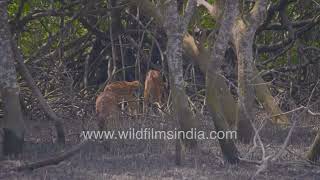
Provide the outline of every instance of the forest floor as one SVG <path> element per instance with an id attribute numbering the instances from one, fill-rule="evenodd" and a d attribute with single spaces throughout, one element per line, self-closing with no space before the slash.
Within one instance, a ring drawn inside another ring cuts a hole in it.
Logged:
<path id="1" fill-rule="evenodd" d="M 29 171 L 15 172 L 9 171 L 10 167 L 26 163 L 40 160 L 48 157 L 52 157 L 57 153 L 70 148 L 80 142 L 79 134 L 85 121 L 85 127 L 94 127 L 94 120 L 87 118 L 91 115 L 84 116 L 80 119 L 74 119 L 74 115 L 61 114 L 64 117 L 68 117 L 64 122 L 67 135 L 67 145 L 62 147 L 55 143 L 52 137 L 55 133 L 53 125 L 44 118 L 31 117 L 27 122 L 27 134 L 24 153 L 19 157 L 9 159 L 3 157 L 0 162 L 0 179 L 17 179 L 21 180 L 54 179 L 60 180 L 71 179 L 91 180 L 110 179 L 250 179 L 260 167 L 250 162 L 241 162 L 236 165 L 231 165 L 223 162 L 220 148 L 217 140 L 205 140 L 199 141 L 199 151 L 197 155 L 191 152 L 186 152 L 181 167 L 174 164 L 175 157 L 174 152 L 176 143 L 172 140 L 135 140 L 120 142 L 113 144 L 111 151 L 107 152 L 102 142 L 92 142 L 80 150 L 80 152 L 56 165 L 52 165 Z M 305 160 L 305 153 L 311 144 L 316 132 L 315 128 L 319 123 L 319 119 L 311 119 L 305 118 L 299 122 L 292 135 L 290 143 L 283 155 L 276 163 L 269 164 L 268 168 L 257 176 L 256 179 L 320 179 L 320 166 L 308 164 Z M 279 151 L 291 127 L 281 128 L 277 127 L 268 122 L 261 132 L 261 137 L 266 150 L 266 155 L 270 155 Z M 174 124 L 164 118 L 151 117 L 135 118 L 126 117 L 124 121 L 128 127 L 148 127 L 159 128 L 163 130 L 173 128 Z M 259 147 L 251 155 L 247 155 L 252 145 L 246 145 L 236 142 L 237 147 L 242 157 L 254 160 L 261 160 L 262 153 Z M 201 128 L 206 131 L 214 130 L 212 120 L 207 117 L 201 118 Z M 260 113 L 257 119 L 267 115 L 263 113 Z"/>

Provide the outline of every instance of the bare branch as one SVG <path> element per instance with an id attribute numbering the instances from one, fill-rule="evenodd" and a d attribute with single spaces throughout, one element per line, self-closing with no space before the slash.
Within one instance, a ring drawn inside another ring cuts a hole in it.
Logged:
<path id="1" fill-rule="evenodd" d="M 292 27 L 295 28 L 299 28 L 311 23 L 312 23 L 313 19 L 314 18 L 310 18 L 308 19 L 296 21 L 291 22 Z M 262 29 L 263 30 L 275 30 L 273 31 L 281 30 L 285 29 L 284 25 L 281 23 L 274 23 L 270 24 Z"/>
<path id="2" fill-rule="evenodd" d="M 308 108 L 308 113 L 313 116 L 320 116 L 320 113 L 317 113 L 313 112 L 309 109 Z"/>
<path id="3" fill-rule="evenodd" d="M 211 4 L 204 0 L 197 0 L 197 6 L 200 6 L 201 5 L 205 7 L 208 11 L 211 16 L 216 19 L 218 16 L 217 11 L 217 7 L 215 5 L 211 5 Z"/>

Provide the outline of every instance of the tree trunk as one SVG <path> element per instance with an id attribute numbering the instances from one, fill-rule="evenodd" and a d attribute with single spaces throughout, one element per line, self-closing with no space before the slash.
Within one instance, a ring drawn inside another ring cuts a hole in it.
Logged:
<path id="1" fill-rule="evenodd" d="M 206 89 L 208 92 L 212 92 L 212 104 L 213 111 L 220 114 L 221 117 L 226 120 L 229 125 L 230 129 L 235 129 L 236 125 L 235 123 L 236 117 L 236 103 L 226 83 L 224 78 L 215 73 L 214 73 L 207 77 L 212 80 L 212 86 L 207 86 Z M 198 64 L 200 69 L 202 73 L 206 74 L 207 68 L 210 61 L 210 55 L 207 49 L 198 49 L 194 39 L 191 35 L 188 34 L 184 36 L 183 45 L 184 53 L 187 57 L 191 57 L 192 60 Z M 220 93 L 213 93 L 219 89 Z"/>
<path id="2" fill-rule="evenodd" d="M 215 85 L 219 83 L 220 85 L 225 83 L 223 82 L 218 82 L 219 72 L 220 72 L 220 68 L 224 59 L 226 50 L 228 46 L 228 43 L 232 35 L 229 30 L 233 25 L 237 16 L 238 5 L 238 1 L 226 0 L 225 2 L 224 13 L 222 18 L 220 22 L 219 21 L 220 26 L 217 38 L 213 45 L 211 57 L 208 62 L 206 78 L 206 91 L 207 103 L 215 125 L 217 131 L 226 131 L 230 130 L 222 110 L 223 104 L 221 104 L 224 100 L 220 98 L 225 96 L 225 92 L 224 94 L 224 89 L 218 89 Z M 238 151 L 232 139 L 219 139 L 220 146 L 223 154 L 226 160 L 231 163 L 239 163 Z M 224 95 L 220 96 L 222 93 Z"/>
<path id="3" fill-rule="evenodd" d="M 198 121 L 195 120 L 191 111 L 189 107 L 188 99 L 185 90 L 185 82 L 183 76 L 182 52 L 183 38 L 184 32 L 186 31 L 188 24 L 188 17 L 186 17 L 182 21 L 177 10 L 177 1 L 170 1 L 167 8 L 166 21 L 164 26 L 166 30 L 167 38 L 167 56 L 169 71 L 170 86 L 171 88 L 173 104 L 174 119 L 178 122 L 180 126 L 179 129 L 183 131 L 188 131 L 192 129 L 198 127 Z M 176 148 L 176 164 L 181 164 L 181 147 L 180 141 L 177 141 Z M 194 148 L 197 144 L 195 139 L 187 140 L 183 139 L 184 144 L 190 147 Z M 187 12 L 184 14 L 191 13 L 193 12 Z"/>
<path id="4" fill-rule="evenodd" d="M 174 115 L 178 121 L 180 125 L 181 130 L 186 131 L 190 130 L 192 128 L 197 128 L 197 121 L 193 120 L 193 115 L 189 108 L 188 98 L 185 92 L 185 88 L 184 84 L 185 84 L 183 77 L 182 60 L 182 42 L 181 38 L 168 37 L 168 44 L 167 49 L 170 51 L 167 51 L 170 83 L 172 88 L 171 90 L 172 94 L 173 100 Z"/>
<path id="5" fill-rule="evenodd" d="M 3 100 L 4 104 L 4 126 L 3 131 L 4 129 L 3 142 L 3 154 L 6 155 L 16 155 L 22 153 L 24 140 L 24 133 L 25 131 L 24 122 L 21 110 L 19 95 L 19 87 L 13 88 L 15 87 L 10 87 L 2 89 Z"/>
<path id="6" fill-rule="evenodd" d="M 11 45 L 12 37 L 9 29 L 7 9 L 7 1 L 1 1 L 0 4 L 0 90 L 2 95 L 4 106 L 4 120 L 3 127 L 4 131 L 3 142 L 3 151 L 4 155 L 15 155 L 21 153 L 23 149 L 24 135 L 25 130 L 23 118 L 21 110 L 19 94 L 19 88 L 16 76 L 17 76 L 16 71 L 14 64 L 14 57 Z"/>
<path id="7" fill-rule="evenodd" d="M 12 43 L 12 45 L 16 61 L 18 66 L 18 70 L 21 74 L 21 76 L 25 79 L 33 94 L 38 100 L 45 113 L 54 123 L 56 130 L 58 143 L 63 144 L 65 143 L 65 135 L 62 122 L 62 119 L 57 116 L 52 109 L 48 104 L 44 98 L 40 90 L 36 85 L 28 69 L 24 63 L 23 58 L 18 48 L 15 43 Z"/>
<path id="8" fill-rule="evenodd" d="M 256 77 L 253 81 L 255 85 L 254 87 L 255 91 L 255 93 L 259 102 L 260 102 L 267 112 L 269 112 L 272 117 L 272 119 L 271 117 L 272 123 L 280 125 L 287 125 L 289 124 L 289 120 L 287 116 L 285 115 L 277 104 L 277 103 L 271 93 L 268 86 L 264 80 L 263 80 L 259 74 L 258 70 L 254 65 L 254 76 Z M 283 114 L 281 115 L 278 114 Z"/>
<path id="9" fill-rule="evenodd" d="M 110 4 L 111 12 L 109 19 L 111 21 L 109 29 L 112 53 L 112 57 L 109 61 L 108 66 L 108 78 L 107 83 L 112 82 L 112 81 L 121 79 L 120 74 L 116 74 L 117 71 L 120 66 L 120 48 L 118 44 L 118 37 L 121 38 L 121 34 L 123 29 L 122 27 L 121 20 L 121 10 L 119 7 L 119 3 L 117 3 L 117 0 L 109 0 Z"/>
<path id="10" fill-rule="evenodd" d="M 222 84 L 225 82 L 216 82 L 220 80 L 216 76 L 211 77 L 211 78 L 207 77 L 206 82 L 206 89 L 211 89 L 214 91 L 207 91 L 206 98 L 207 98 L 207 102 L 211 116 L 212 116 L 215 127 L 217 132 L 222 131 L 226 132 L 226 131 L 230 130 L 229 126 L 225 120 L 221 109 L 220 109 L 223 105 L 221 104 L 222 100 L 219 95 L 224 93 L 221 90 L 216 87 L 215 88 L 215 84 Z M 219 139 L 219 143 L 223 154 L 225 159 L 229 162 L 232 163 L 237 163 L 239 162 L 238 151 L 232 139 Z"/>
<path id="11" fill-rule="evenodd" d="M 251 142 L 254 133 L 251 122 L 253 122 L 254 114 L 253 107 L 254 109 L 254 100 L 255 96 L 254 94 L 253 77 L 254 79 L 253 72 L 253 60 L 252 49 L 254 34 L 252 36 L 247 34 L 239 37 L 235 41 L 236 52 L 238 60 L 237 59 L 238 65 L 238 94 L 239 98 L 238 103 L 237 121 L 238 133 L 239 137 L 242 142 L 247 143 Z"/>
<path id="12" fill-rule="evenodd" d="M 251 122 L 253 122 L 254 112 L 253 110 L 254 106 L 254 94 L 253 77 L 254 79 L 253 72 L 253 48 L 252 50 L 253 45 L 254 33 L 250 32 L 250 29 L 246 27 L 246 26 L 242 20 L 238 20 L 235 26 L 233 37 L 236 51 L 238 66 L 238 92 L 239 98 L 238 102 L 237 122 L 238 131 L 240 140 L 246 143 L 250 142 L 254 132 L 252 126 Z"/>
<path id="13" fill-rule="evenodd" d="M 254 88 L 255 78 L 254 73 L 253 50 L 253 46 L 255 34 L 260 25 L 263 23 L 266 15 L 267 5 L 267 0 L 257 0 L 252 10 L 247 14 L 240 14 L 239 10 L 237 13 L 238 18 L 232 29 L 233 37 L 233 44 L 235 45 L 238 65 L 238 92 L 239 97 L 237 117 L 237 121 L 239 138 L 245 143 L 249 143 L 253 137 L 254 131 L 252 127 L 253 124 L 251 123 L 254 118 L 254 97 L 255 93 Z M 244 20 L 243 17 L 247 17 Z"/>
<path id="14" fill-rule="evenodd" d="M 319 160 L 320 158 L 320 130 L 317 134 L 316 138 L 315 138 L 313 143 L 308 153 L 307 154 L 307 159 L 313 162 L 315 162 Z"/>

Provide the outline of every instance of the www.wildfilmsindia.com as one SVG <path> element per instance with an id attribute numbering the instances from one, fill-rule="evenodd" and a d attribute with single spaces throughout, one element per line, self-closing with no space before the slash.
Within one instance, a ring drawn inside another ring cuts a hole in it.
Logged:
<path id="1" fill-rule="evenodd" d="M 216 139 L 237 139 L 237 131 L 213 131 L 207 132 L 193 128 L 188 131 L 182 131 L 177 129 L 165 131 L 163 130 L 155 130 L 152 128 L 144 128 L 138 129 L 130 128 L 127 130 L 122 130 L 94 131 L 82 131 L 80 136 L 86 140 L 95 140 L 118 139 L 141 140 L 148 139 L 152 139 L 156 140 L 161 139 L 167 140 L 178 139 L 195 139 L 199 140 Z"/>

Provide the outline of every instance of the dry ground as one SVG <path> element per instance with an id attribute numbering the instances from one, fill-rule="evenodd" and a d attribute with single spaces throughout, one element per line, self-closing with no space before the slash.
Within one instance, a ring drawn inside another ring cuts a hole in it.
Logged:
<path id="1" fill-rule="evenodd" d="M 66 112 L 62 117 L 68 117 L 64 122 L 68 140 L 66 147 L 62 147 L 54 143 L 54 129 L 51 123 L 42 118 L 29 117 L 27 128 L 28 131 L 26 141 L 24 154 L 20 157 L 16 158 L 2 158 L 0 162 L 0 179 L 17 179 L 22 180 L 45 179 L 79 179 L 84 180 L 115 179 L 248 179 L 257 171 L 258 167 L 256 164 L 242 162 L 237 165 L 231 165 L 223 163 L 220 149 L 216 140 L 204 140 L 199 142 L 200 151 L 197 156 L 187 151 L 182 167 L 174 165 L 174 141 L 164 140 L 137 140 L 113 143 L 113 147 L 109 153 L 105 149 L 103 143 L 99 142 L 92 142 L 78 153 L 57 165 L 48 166 L 31 171 L 15 172 L 8 171 L 8 167 L 16 166 L 23 163 L 36 161 L 48 157 L 52 156 L 56 153 L 69 148 L 78 143 L 80 139 L 78 136 L 83 127 L 94 129 L 95 128 L 91 114 L 86 114 L 79 118 L 81 114 L 73 115 Z M 299 121 L 298 125 L 293 134 L 290 144 L 284 154 L 276 164 L 271 164 L 268 169 L 260 174 L 256 179 L 320 179 L 320 166 L 307 164 L 304 160 L 304 154 L 312 142 L 315 135 L 315 128 L 319 123 L 318 119 L 305 118 Z M 261 134 L 262 139 L 268 155 L 278 151 L 282 144 L 290 128 L 277 128 L 268 122 Z M 163 119 L 152 116 L 136 118 L 124 117 L 123 121 L 126 127 L 152 127 L 156 129 L 172 129 L 175 125 L 168 119 Z M 240 152 L 241 156 L 255 160 L 260 160 L 261 156 L 261 152 L 259 148 L 251 155 L 247 154 L 252 145 L 243 145 L 237 141 L 237 146 Z M 213 124 L 211 118 L 207 117 L 201 120 L 201 129 L 208 131 L 213 130 Z M 257 119 L 261 119 L 266 114 L 260 113 Z"/>

